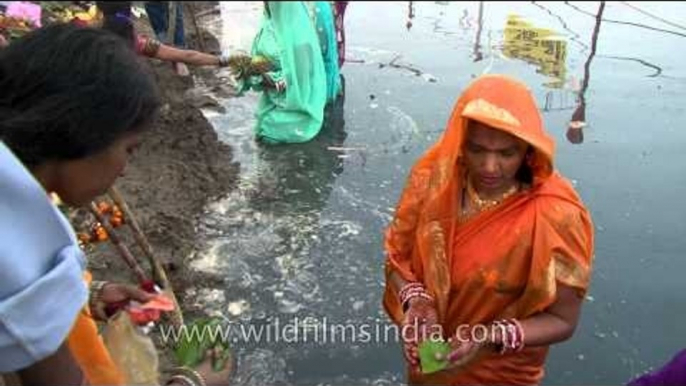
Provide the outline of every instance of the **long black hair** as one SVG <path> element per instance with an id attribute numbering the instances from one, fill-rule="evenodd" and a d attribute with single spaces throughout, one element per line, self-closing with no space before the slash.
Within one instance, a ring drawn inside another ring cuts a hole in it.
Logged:
<path id="1" fill-rule="evenodd" d="M 526 154 L 522 163 L 520 167 L 515 176 L 516 179 L 520 182 L 531 185 L 534 179 L 534 175 L 532 167 L 529 164 L 529 160 L 535 156 L 535 148 L 529 144 Z"/>
<path id="2" fill-rule="evenodd" d="M 100 152 L 127 133 L 144 130 L 156 114 L 159 104 L 158 92 L 151 74 L 135 53 L 118 37 L 104 30 L 78 27 L 74 25 L 62 24 L 47 27 L 31 32 L 0 52 L 0 139 L 8 145 L 24 164 L 30 167 L 52 160 L 69 160 L 82 158 Z"/>

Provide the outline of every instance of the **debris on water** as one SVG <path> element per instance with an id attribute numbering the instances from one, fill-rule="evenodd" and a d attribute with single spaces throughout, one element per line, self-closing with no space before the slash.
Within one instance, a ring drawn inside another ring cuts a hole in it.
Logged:
<path id="1" fill-rule="evenodd" d="M 294 314 L 301 310 L 303 307 L 303 305 L 291 300 L 283 299 L 280 303 L 279 307 L 279 311 L 286 314 Z"/>
<path id="2" fill-rule="evenodd" d="M 580 361 L 584 361 L 585 359 L 585 355 L 583 354 L 579 354 L 577 357 L 578 360 Z"/>
<path id="3" fill-rule="evenodd" d="M 435 83 L 437 82 L 437 78 L 434 76 L 430 74 L 425 73 L 420 76 L 424 79 L 422 80 L 424 80 L 431 83 Z"/>
<path id="4" fill-rule="evenodd" d="M 361 147 L 337 147 L 331 146 L 326 148 L 331 151 L 339 151 L 343 152 L 348 151 L 361 151 L 365 149 Z"/>
<path id="5" fill-rule="evenodd" d="M 246 312 L 250 307 L 249 303 L 245 300 L 238 300 L 240 301 L 230 302 L 228 305 L 227 309 L 229 313 L 233 316 L 238 316 Z"/>
<path id="6" fill-rule="evenodd" d="M 380 106 L 376 103 L 371 103 L 370 106 L 371 109 L 375 109 L 379 107 Z"/>
<path id="7" fill-rule="evenodd" d="M 604 339 L 606 338 L 606 334 L 601 332 L 598 332 L 594 333 L 595 336 L 600 339 Z"/>
<path id="8" fill-rule="evenodd" d="M 364 301 L 355 301 L 352 306 L 354 311 L 360 311 L 363 307 L 365 303 Z"/>
<path id="9" fill-rule="evenodd" d="M 576 187 L 578 184 L 578 180 L 572 179 L 571 181 L 572 185 Z"/>
<path id="10" fill-rule="evenodd" d="M 376 98 L 377 97 L 373 94 L 370 94 L 369 97 L 370 100 L 375 100 Z"/>
<path id="11" fill-rule="evenodd" d="M 238 356 L 239 361 L 236 367 L 236 373 L 234 377 L 235 384 L 245 386 L 272 385 L 280 385 L 289 384 L 287 381 L 286 371 L 287 365 L 284 359 L 271 351 L 263 349 L 257 349 L 253 353 Z"/>
<path id="12" fill-rule="evenodd" d="M 612 331 L 612 333 L 611 333 L 613 337 L 618 339 L 619 337 L 619 335 L 617 331 Z"/>
<path id="13" fill-rule="evenodd" d="M 385 95 L 391 95 L 391 91 L 389 90 L 385 90 Z"/>
<path id="14" fill-rule="evenodd" d="M 594 297 L 590 295 L 587 295 L 586 298 L 587 301 L 591 303 L 595 301 Z"/>

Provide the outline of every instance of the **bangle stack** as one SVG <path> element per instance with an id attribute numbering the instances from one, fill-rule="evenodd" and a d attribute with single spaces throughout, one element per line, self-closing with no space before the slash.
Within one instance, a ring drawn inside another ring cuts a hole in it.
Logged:
<path id="1" fill-rule="evenodd" d="M 501 335 L 500 342 L 494 342 L 500 344 L 500 354 L 512 353 L 521 351 L 524 347 L 524 342 L 525 338 L 524 331 L 520 322 L 515 319 L 508 319 L 494 322 L 493 326 L 500 329 Z"/>
<path id="2" fill-rule="evenodd" d="M 169 379 L 165 385 L 171 385 L 175 383 L 180 383 L 186 386 L 207 386 L 205 381 L 201 374 L 197 372 L 197 371 L 187 367 L 179 367 L 174 369 L 174 373 Z"/>
<path id="3" fill-rule="evenodd" d="M 90 285 L 89 294 L 89 306 L 91 314 L 94 317 L 102 320 L 106 320 L 107 318 L 105 310 L 105 305 L 102 299 L 102 294 L 103 288 L 109 283 L 105 281 L 92 281 Z"/>
<path id="4" fill-rule="evenodd" d="M 424 286 L 420 283 L 412 282 L 407 284 L 402 287 L 398 294 L 403 310 L 406 311 L 409 306 L 409 301 L 415 298 L 422 298 L 428 301 L 433 303 L 434 300 L 432 296 L 428 294 Z"/>

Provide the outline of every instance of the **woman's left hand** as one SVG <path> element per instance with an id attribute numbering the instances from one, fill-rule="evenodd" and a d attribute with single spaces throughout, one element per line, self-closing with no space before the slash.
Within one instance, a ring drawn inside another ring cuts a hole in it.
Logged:
<path id="1" fill-rule="evenodd" d="M 453 338 L 450 342 L 451 350 L 447 357 L 449 364 L 447 369 L 452 369 L 464 366 L 466 364 L 474 358 L 483 345 L 484 344 L 470 340 L 461 340 Z"/>
<path id="2" fill-rule="evenodd" d="M 445 357 L 441 357 L 439 353 L 436 359 L 440 360 L 447 359 L 448 363 L 447 367 L 442 372 L 451 372 L 462 367 L 471 361 L 477 354 L 484 344 L 465 337 L 460 338 L 456 337 L 453 337 L 448 340 L 451 350 Z"/>

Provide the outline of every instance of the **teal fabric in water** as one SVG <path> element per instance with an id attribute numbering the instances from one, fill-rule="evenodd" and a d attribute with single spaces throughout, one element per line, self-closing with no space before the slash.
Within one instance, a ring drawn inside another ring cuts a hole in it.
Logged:
<path id="1" fill-rule="evenodd" d="M 323 123 L 327 92 L 326 71 L 316 30 L 305 2 L 268 2 L 260 29 L 253 43 L 252 56 L 265 56 L 276 67 L 266 75 L 276 83 L 281 82 L 285 83 L 285 90 L 276 90 L 272 88 L 265 88 L 261 76 L 254 77 L 243 82 L 241 92 L 249 88 L 263 92 L 258 105 L 256 134 L 258 138 L 269 143 L 297 143 L 309 141 L 319 133 Z"/>
<path id="2" fill-rule="evenodd" d="M 327 1 L 316 1 L 314 5 L 315 21 L 323 58 L 326 73 L 327 89 L 327 102 L 332 102 L 340 95 L 341 89 L 340 71 L 338 53 L 334 15 L 331 3 Z"/>

